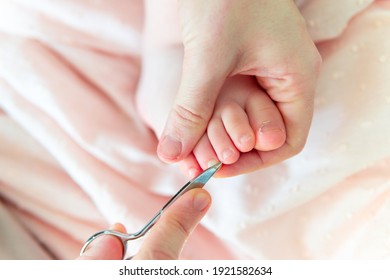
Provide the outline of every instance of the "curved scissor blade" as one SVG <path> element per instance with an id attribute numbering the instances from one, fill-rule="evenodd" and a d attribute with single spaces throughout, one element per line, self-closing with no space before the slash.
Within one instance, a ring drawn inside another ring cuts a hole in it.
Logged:
<path id="1" fill-rule="evenodd" d="M 204 171 L 198 176 L 186 184 L 185 192 L 186 191 L 196 188 L 202 188 L 211 178 L 220 168 L 222 165 L 221 161 L 220 163 L 214 165 Z"/>
<path id="2" fill-rule="evenodd" d="M 222 163 L 221 162 L 209 168 L 204 171 L 198 176 L 184 185 L 160 210 L 140 231 L 131 235 L 136 238 L 140 237 L 146 234 L 154 225 L 158 220 L 166 208 L 167 208 L 171 205 L 181 196 L 186 192 L 195 188 L 202 188 L 211 178 L 221 167 Z"/>
<path id="3" fill-rule="evenodd" d="M 203 171 L 202 173 L 195 178 L 184 185 L 164 206 L 161 210 L 162 211 L 171 205 L 175 200 L 186 192 L 195 188 L 203 188 L 204 186 L 211 178 L 221 167 L 222 163 L 220 162 Z"/>

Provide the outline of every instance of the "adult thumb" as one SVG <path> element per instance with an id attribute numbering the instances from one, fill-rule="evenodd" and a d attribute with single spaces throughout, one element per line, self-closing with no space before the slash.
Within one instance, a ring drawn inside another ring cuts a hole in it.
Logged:
<path id="1" fill-rule="evenodd" d="M 211 198 L 208 192 L 203 189 L 195 189 L 186 193 L 176 201 L 173 205 L 169 207 L 147 236 L 138 253 L 133 258 L 133 260 L 144 260 L 148 259 L 153 260 L 169 260 L 178 259 L 187 239 L 188 239 L 192 232 L 206 213 L 211 205 Z"/>
<path id="2" fill-rule="evenodd" d="M 209 121 L 212 115 L 216 99 L 226 77 L 226 71 L 220 71 L 215 65 L 211 65 L 207 56 L 202 55 L 189 58 L 185 54 L 183 65 L 182 77 L 180 87 L 173 106 L 161 136 L 157 150 L 157 153 L 161 160 L 168 163 L 176 162 L 181 160 L 191 153 L 194 147 L 206 130 Z"/>

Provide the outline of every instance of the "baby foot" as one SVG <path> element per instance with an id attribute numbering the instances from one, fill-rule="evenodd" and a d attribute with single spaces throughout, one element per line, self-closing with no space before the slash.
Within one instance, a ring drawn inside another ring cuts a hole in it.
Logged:
<path id="1" fill-rule="evenodd" d="M 234 164 L 239 158 L 241 153 L 245 153 L 254 149 L 258 151 L 268 151 L 276 149 L 282 146 L 286 139 L 285 127 L 277 106 L 270 98 L 260 87 L 255 79 L 250 76 L 237 76 L 228 79 L 222 89 L 216 103 L 213 115 L 209 123 L 207 131 L 197 144 L 193 151 L 193 154 L 186 158 L 181 164 L 181 168 L 191 177 L 197 174 L 201 169 L 205 169 L 219 161 L 225 164 Z"/>

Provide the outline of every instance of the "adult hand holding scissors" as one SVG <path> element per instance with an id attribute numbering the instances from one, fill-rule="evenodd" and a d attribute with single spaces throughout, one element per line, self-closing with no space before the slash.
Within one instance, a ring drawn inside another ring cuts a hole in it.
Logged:
<path id="1" fill-rule="evenodd" d="M 117 237 L 122 244 L 120 252 L 121 259 L 126 255 L 127 242 L 142 237 L 149 232 L 161 217 L 163 217 L 156 230 L 152 232 L 139 253 L 135 257 L 135 259 L 174 259 L 178 258 L 186 240 L 192 231 L 206 212 L 210 205 L 211 200 L 208 192 L 191 191 L 201 189 L 221 167 L 223 163 L 218 163 L 207 169 L 181 187 L 177 193 L 173 196 L 141 230 L 133 233 L 125 233 L 125 229 L 121 226 L 107 230 L 97 232 L 88 239 L 81 250 L 82 259 L 118 259 L 118 252 L 113 240 L 109 241 L 106 239 L 105 243 L 100 243 L 96 245 L 96 238 L 110 236 Z M 93 242 L 96 246 L 92 253 L 86 254 L 87 250 Z M 192 196 L 187 195 L 188 192 L 192 193 Z M 173 204 L 173 210 L 169 208 Z M 113 252 L 107 252 L 108 249 Z"/>
<path id="2" fill-rule="evenodd" d="M 147 236 L 140 250 L 132 259 L 144 260 L 149 259 L 159 260 L 160 259 L 178 259 L 185 243 L 187 239 L 209 208 L 211 204 L 211 198 L 207 191 L 200 189 L 194 189 L 183 194 L 172 206 L 167 209 L 156 224 L 151 232 Z M 84 253 L 76 259 L 89 260 L 98 260 L 123 259 L 123 246 L 120 239 L 111 235 L 107 235 L 95 240 Z M 117 224 L 110 229 L 118 231 L 125 232 L 124 226 Z"/>

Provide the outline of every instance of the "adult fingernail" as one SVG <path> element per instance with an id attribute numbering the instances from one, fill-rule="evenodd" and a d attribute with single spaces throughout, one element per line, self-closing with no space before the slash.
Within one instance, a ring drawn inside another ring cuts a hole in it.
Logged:
<path id="1" fill-rule="evenodd" d="M 125 227 L 122 224 L 118 223 L 114 223 L 116 224 L 112 224 L 109 228 L 109 230 L 119 231 L 120 232 L 124 232 L 126 231 Z"/>
<path id="2" fill-rule="evenodd" d="M 211 199 L 209 195 L 203 191 L 200 191 L 196 193 L 196 194 L 193 201 L 193 205 L 194 209 L 200 212 L 201 212 L 208 207 L 211 201 Z"/>
<path id="3" fill-rule="evenodd" d="M 163 138 L 158 146 L 158 151 L 157 149 L 158 154 L 162 156 L 164 159 L 171 160 L 176 160 L 180 156 L 182 149 L 182 145 L 180 141 L 176 139 L 175 139 L 168 135 L 168 136 L 163 137 Z"/>

